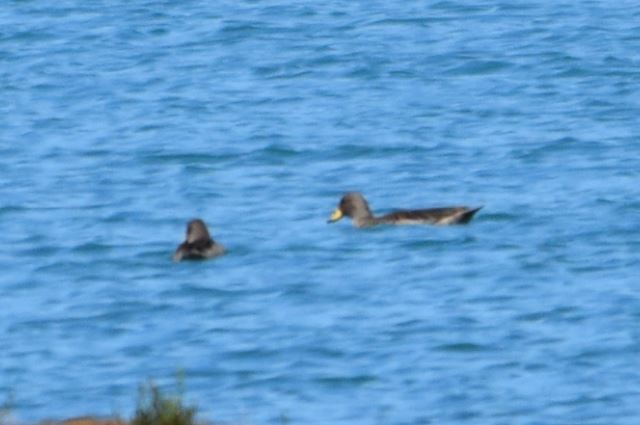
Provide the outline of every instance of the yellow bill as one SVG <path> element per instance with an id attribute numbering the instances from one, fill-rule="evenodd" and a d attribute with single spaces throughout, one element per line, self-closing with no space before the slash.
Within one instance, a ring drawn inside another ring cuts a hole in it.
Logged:
<path id="1" fill-rule="evenodd" d="M 336 208 L 336 210 L 332 213 L 328 222 L 335 222 L 339 220 L 343 217 L 343 213 L 341 209 L 340 208 Z"/>

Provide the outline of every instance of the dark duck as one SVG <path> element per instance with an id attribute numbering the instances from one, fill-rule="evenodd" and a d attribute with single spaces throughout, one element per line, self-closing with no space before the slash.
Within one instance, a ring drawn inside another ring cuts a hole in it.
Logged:
<path id="1" fill-rule="evenodd" d="M 216 257 L 224 254 L 225 250 L 223 246 L 212 239 L 206 225 L 202 219 L 193 219 L 187 224 L 186 239 L 183 243 L 179 245 L 173 256 L 173 261 L 192 260 L 201 260 Z"/>
<path id="2" fill-rule="evenodd" d="M 418 225 L 422 224 L 441 225 L 467 224 L 481 207 L 471 208 L 463 206 L 409 210 L 397 210 L 381 216 L 374 216 L 366 200 L 362 194 L 358 192 L 349 192 L 342 197 L 338 206 L 328 221 L 330 223 L 336 222 L 346 216 L 352 219 L 352 222 L 355 227 L 368 227 L 385 224 L 390 225 Z"/>

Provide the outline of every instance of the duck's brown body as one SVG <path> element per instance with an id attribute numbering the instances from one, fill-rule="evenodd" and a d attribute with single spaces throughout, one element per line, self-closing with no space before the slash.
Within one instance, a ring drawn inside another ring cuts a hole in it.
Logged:
<path id="1" fill-rule="evenodd" d="M 179 245 L 173 257 L 173 261 L 190 260 L 200 260 L 215 257 L 224 254 L 225 250 L 223 246 L 215 242 L 210 236 L 206 225 L 202 219 L 194 219 L 187 224 L 186 239 L 183 243 Z"/>
<path id="2" fill-rule="evenodd" d="M 382 224 L 399 225 L 429 224 L 439 225 L 466 224 L 472 219 L 476 212 L 483 207 L 471 208 L 465 206 L 411 210 L 398 210 L 378 217 L 374 216 L 366 200 L 360 192 L 350 192 L 343 196 L 338 207 L 330 217 L 329 222 L 334 222 L 340 220 L 343 216 L 351 217 L 354 227 L 368 227 Z"/>

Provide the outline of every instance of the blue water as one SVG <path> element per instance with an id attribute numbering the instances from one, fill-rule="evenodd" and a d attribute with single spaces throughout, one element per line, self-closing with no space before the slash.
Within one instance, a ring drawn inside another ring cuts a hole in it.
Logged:
<path id="1" fill-rule="evenodd" d="M 640 424 L 640 213 L 640 7 L 636 1 L 324 1 L 58 1 L 6 1 L 0 7 L 0 399 L 11 401 L 14 420 L 25 422 L 89 414 L 130 416 L 139 384 L 148 378 L 171 390 L 177 373 L 184 373 L 187 400 L 198 405 L 204 418 L 231 424 Z M 461 204 L 485 207 L 469 226 L 355 229 L 345 221 L 328 226 L 326 220 L 346 190 L 362 190 L 375 211 Z M 172 264 L 170 257 L 183 238 L 186 221 L 201 216 L 230 254 L 209 262 Z"/>

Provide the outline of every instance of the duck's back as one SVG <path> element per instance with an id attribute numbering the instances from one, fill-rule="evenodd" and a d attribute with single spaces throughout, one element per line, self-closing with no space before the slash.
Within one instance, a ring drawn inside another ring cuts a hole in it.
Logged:
<path id="1" fill-rule="evenodd" d="M 224 254 L 224 247 L 210 239 L 208 240 L 199 240 L 192 243 L 184 242 L 179 246 L 174 257 L 176 260 L 186 259 L 193 260 L 210 258 Z"/>
<path id="2" fill-rule="evenodd" d="M 480 208 L 471 209 L 466 207 L 445 207 L 443 208 L 436 208 L 412 210 L 397 210 L 378 218 L 379 223 L 390 224 L 404 225 L 419 224 L 434 224 L 438 225 L 459 224 L 464 224 L 469 222 Z"/>

